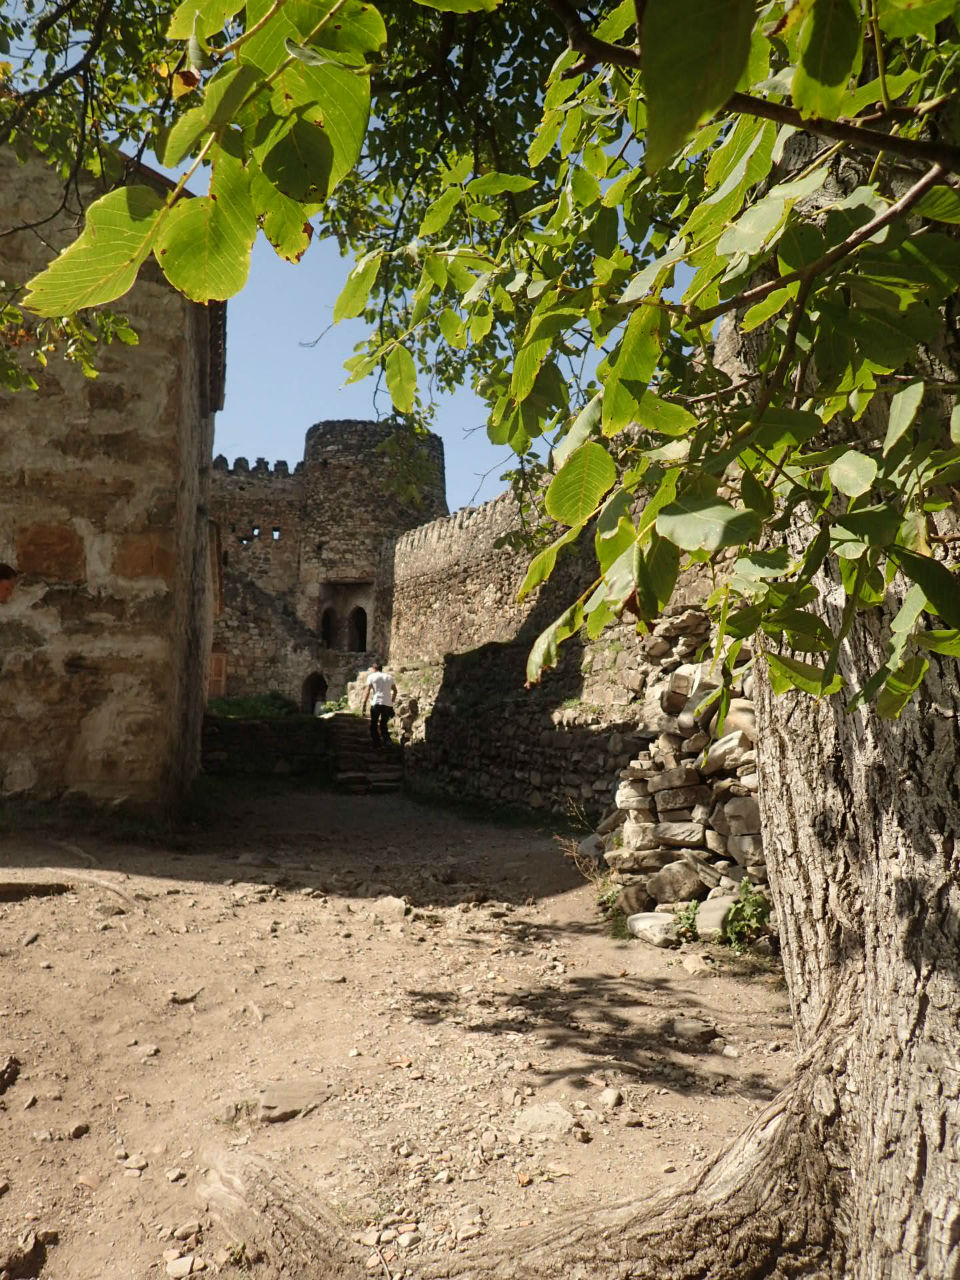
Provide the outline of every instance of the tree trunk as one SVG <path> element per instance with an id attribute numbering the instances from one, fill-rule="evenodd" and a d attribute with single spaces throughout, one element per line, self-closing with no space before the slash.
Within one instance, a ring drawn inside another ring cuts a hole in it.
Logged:
<path id="1" fill-rule="evenodd" d="M 774 699 L 764 681 L 758 702 L 761 799 L 768 864 L 782 935 L 802 1072 L 812 1099 L 811 1131 L 824 1134 L 823 1150 L 837 1185 L 836 1232 L 847 1255 L 847 1273 L 862 1278 L 911 1276 L 960 1277 L 960 926 L 960 681 L 955 660 L 934 658 L 920 695 L 898 721 L 883 721 L 871 710 L 846 715 L 838 698 L 818 703 L 798 695 Z M 855 688 L 881 663 L 883 615 L 862 615 L 846 646 L 843 662 Z"/>

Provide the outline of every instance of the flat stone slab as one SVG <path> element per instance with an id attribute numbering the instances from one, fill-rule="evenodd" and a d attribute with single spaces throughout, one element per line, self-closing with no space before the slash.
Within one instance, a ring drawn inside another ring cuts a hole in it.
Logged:
<path id="1" fill-rule="evenodd" d="M 301 1080 L 280 1083 L 268 1086 L 264 1090 L 260 1099 L 258 1117 L 262 1123 L 280 1123 L 307 1115 L 331 1097 L 331 1090 L 318 1080 Z"/>

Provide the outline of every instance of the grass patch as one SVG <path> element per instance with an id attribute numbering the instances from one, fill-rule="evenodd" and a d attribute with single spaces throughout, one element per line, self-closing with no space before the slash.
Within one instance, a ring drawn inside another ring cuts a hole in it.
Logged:
<path id="1" fill-rule="evenodd" d="M 247 720 L 252 719 L 281 719 L 302 714 L 299 707 L 292 701 L 275 690 L 264 694 L 214 699 L 207 703 L 206 714 L 222 718 Z M 338 710 L 338 704 L 325 704 L 326 709 Z"/>

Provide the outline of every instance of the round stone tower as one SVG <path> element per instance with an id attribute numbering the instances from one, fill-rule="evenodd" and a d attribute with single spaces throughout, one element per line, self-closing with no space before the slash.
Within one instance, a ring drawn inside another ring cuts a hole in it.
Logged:
<path id="1" fill-rule="evenodd" d="M 373 651 L 382 607 L 377 601 L 382 550 L 387 539 L 446 514 L 443 443 L 433 434 L 417 435 L 395 424 L 364 421 L 335 420 L 318 422 L 307 431 L 302 473 L 299 614 L 304 622 L 318 632 L 325 649 L 355 653 Z"/>

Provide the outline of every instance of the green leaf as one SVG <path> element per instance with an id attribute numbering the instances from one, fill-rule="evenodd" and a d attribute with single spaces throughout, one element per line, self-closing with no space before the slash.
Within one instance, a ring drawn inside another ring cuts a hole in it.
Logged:
<path id="1" fill-rule="evenodd" d="M 771 687 L 778 696 L 793 687 L 816 697 L 828 696 L 837 692 L 842 688 L 843 680 L 838 674 L 825 682 L 825 671 L 818 666 L 791 658 L 784 655 L 777 655 L 767 651 L 764 656 L 767 664 Z"/>
<path id="2" fill-rule="evenodd" d="M 794 104 L 804 116 L 837 117 L 851 76 L 858 62 L 861 48 L 861 26 L 859 4 L 854 0 L 814 0 L 802 25 L 799 40 L 800 61 L 793 75 L 792 92 Z"/>
<path id="3" fill-rule="evenodd" d="M 633 419 L 639 400 L 657 366 L 661 350 L 659 338 L 660 314 L 655 307 L 641 306 L 631 314 L 619 349 L 615 354 L 605 381 L 602 408 L 602 431 L 607 436 L 614 435 Z"/>
<path id="4" fill-rule="evenodd" d="M 321 199 L 334 190 L 356 163 L 361 153 L 369 116 L 370 90 L 368 77 L 336 65 L 317 67 L 299 63 L 284 69 L 273 85 L 272 106 L 279 118 L 297 112 L 298 145 L 305 145 L 311 155 L 316 153 L 316 146 L 304 141 L 310 129 L 319 130 L 326 138 L 330 159 L 321 161 L 321 172 L 305 175 L 306 182 L 298 178 L 296 186 L 308 193 L 315 189 Z M 288 193 L 298 198 L 307 198 L 292 190 Z M 269 155 L 264 162 L 265 172 L 268 167 Z"/>
<path id="5" fill-rule="evenodd" d="M 425 7 L 446 12 L 460 13 L 481 12 L 493 12 L 501 2 L 501 0 L 416 0 L 417 3 Z"/>
<path id="6" fill-rule="evenodd" d="M 918 632 L 915 638 L 917 643 L 927 650 L 948 656 L 960 658 L 960 629 L 950 629 L 948 630 L 931 630 Z"/>
<path id="7" fill-rule="evenodd" d="M 945 186 L 935 186 L 922 197 L 913 208 L 914 213 L 929 219 L 951 224 L 960 223 L 960 194 L 951 187 Z"/>
<path id="8" fill-rule="evenodd" d="M 955 405 L 951 413 L 950 424 L 950 438 L 952 443 L 956 445 L 960 445 L 960 404 Z"/>
<path id="9" fill-rule="evenodd" d="M 531 591 L 549 579 L 553 571 L 559 551 L 566 545 L 576 540 L 583 528 L 583 524 L 573 526 L 552 543 L 537 554 L 531 562 L 517 596 L 518 603 L 522 601 Z"/>
<path id="10" fill-rule="evenodd" d="M 409 351 L 401 345 L 395 345 L 387 356 L 385 369 L 387 386 L 395 408 L 402 413 L 411 413 L 414 407 L 417 383 L 415 362 Z"/>
<path id="11" fill-rule="evenodd" d="M 756 512 L 742 508 L 738 509 L 716 497 L 698 497 L 686 494 L 662 509 L 656 520 L 656 528 L 659 534 L 684 550 L 704 550 L 712 552 L 728 546 L 736 546 L 749 542 L 758 536 L 762 523 Z"/>
<path id="12" fill-rule="evenodd" d="M 740 326 L 740 332 L 749 332 L 754 329 L 780 312 L 786 304 L 796 296 L 798 285 L 794 284 L 773 291 L 765 298 L 748 309 Z"/>
<path id="13" fill-rule="evenodd" d="M 127 292 L 135 282 L 140 267 L 153 247 L 164 206 L 163 198 L 153 189 L 144 185 L 118 188 L 88 206 L 85 228 L 80 237 L 41 273 L 29 281 L 24 307 L 42 316 L 59 316 L 115 300 Z"/>
<path id="14" fill-rule="evenodd" d="M 308 220 L 316 210 L 316 205 L 306 205 L 279 192 L 263 175 L 259 168 L 253 168 L 251 175 L 251 196 L 255 211 L 260 219 L 264 234 L 279 256 L 290 262 L 298 262 L 309 245 L 312 237 L 312 228 Z"/>
<path id="15" fill-rule="evenodd" d="M 491 172 L 469 182 L 466 187 L 468 194 L 475 196 L 489 196 L 501 194 L 507 192 L 515 193 L 524 191 L 535 185 L 535 180 L 525 176 Z"/>
<path id="16" fill-rule="evenodd" d="M 891 400 L 888 421 L 888 426 L 883 445 L 882 452 L 885 457 L 890 450 L 902 437 L 911 426 L 924 395 L 924 384 L 922 380 L 912 383 L 903 390 L 896 393 Z"/>
<path id="17" fill-rule="evenodd" d="M 623 304 L 633 303 L 642 299 L 652 292 L 659 281 L 661 274 L 665 273 L 672 267 L 683 261 L 687 255 L 689 249 L 684 245 L 651 262 L 633 277 L 619 300 Z"/>
<path id="18" fill-rule="evenodd" d="M 222 150 L 215 158 L 209 196 L 180 200 L 161 225 L 153 251 L 156 259 L 169 282 L 194 302 L 228 299 L 241 290 L 248 276 L 251 249 L 257 232 L 257 222 L 251 201 L 249 175 L 240 162 Z"/>
<path id="19" fill-rule="evenodd" d="M 900 566 L 906 576 L 922 588 L 931 607 L 951 628 L 960 627 L 960 576 L 950 571 L 945 565 L 931 558 L 898 547 L 890 551 L 891 558 Z"/>
<path id="20" fill-rule="evenodd" d="M 939 22 L 953 15 L 956 7 L 955 0 L 879 0 L 879 18 L 881 27 L 886 35 L 896 38 L 921 34 L 933 43 L 936 37 L 936 27 Z"/>
<path id="21" fill-rule="evenodd" d="M 436 233 L 445 227 L 453 210 L 463 197 L 463 193 L 459 187 L 454 186 L 449 188 L 440 195 L 427 209 L 418 231 L 418 236 L 422 238 Z"/>
<path id="22" fill-rule="evenodd" d="M 698 422 L 694 415 L 678 404 L 664 400 L 648 389 L 640 395 L 637 401 L 635 412 L 636 420 L 644 427 L 652 431 L 674 437 L 686 435 L 698 426 Z"/>
<path id="23" fill-rule="evenodd" d="M 897 719 L 917 688 L 921 683 L 929 667 L 929 659 L 919 654 L 914 654 L 889 675 L 877 699 L 877 712 L 882 718 Z"/>
<path id="24" fill-rule="evenodd" d="M 839 491 L 851 497 L 857 497 L 869 491 L 877 475 L 878 467 L 875 460 L 855 450 L 848 450 L 829 466 L 828 473 L 833 484 Z"/>
<path id="25" fill-rule="evenodd" d="M 579 630 L 583 623 L 583 602 L 581 598 L 571 606 L 539 636 L 532 648 L 528 658 L 526 671 L 528 683 L 537 683 L 545 670 L 556 666 L 560 644 Z"/>
<path id="26" fill-rule="evenodd" d="M 174 11 L 167 30 L 167 39 L 176 41 L 186 40 L 195 34 L 202 39 L 222 29 L 226 21 L 244 6 L 236 0 L 184 0 Z"/>
<path id="27" fill-rule="evenodd" d="M 582 524 L 596 509 L 601 499 L 616 481 L 617 474 L 616 465 L 607 450 L 597 442 L 588 441 L 577 448 L 568 458 L 548 487 L 545 497 L 545 509 L 554 519 L 571 526 Z"/>
<path id="28" fill-rule="evenodd" d="M 733 93 L 748 62 L 756 9 L 753 0 L 647 0 L 643 22 L 643 76 L 648 114 L 645 165 L 649 174 L 658 171 L 690 138 L 701 120 L 724 104 Z"/>
<path id="29" fill-rule="evenodd" d="M 379 251 L 371 251 L 358 259 L 348 277 L 343 289 L 337 299 L 334 308 L 334 323 L 344 319 L 359 316 L 366 307 L 370 292 L 379 271 L 383 254 Z"/>
<path id="30" fill-rule="evenodd" d="M 588 439 L 600 425 L 602 406 L 602 393 L 598 392 L 580 412 L 563 438 L 553 451 L 554 465 L 561 466 L 572 452 Z"/>
<path id="31" fill-rule="evenodd" d="M 219 130 L 230 121 L 259 81 L 259 75 L 255 68 L 231 64 L 207 83 L 202 103 L 183 114 L 166 135 L 159 155 L 162 165 L 175 169 L 205 134 Z"/>
<path id="32" fill-rule="evenodd" d="M 295 200 L 321 200 L 327 195 L 334 163 L 333 149 L 329 137 L 323 127 L 298 117 L 283 136 L 264 157 L 262 168 L 265 176 L 283 192 Z"/>

